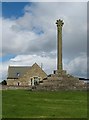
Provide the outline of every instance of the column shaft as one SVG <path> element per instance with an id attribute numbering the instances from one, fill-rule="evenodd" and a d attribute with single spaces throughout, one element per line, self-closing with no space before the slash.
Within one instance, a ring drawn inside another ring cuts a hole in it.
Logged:
<path id="1" fill-rule="evenodd" d="M 57 69 L 60 73 L 63 69 L 62 66 L 62 30 L 63 24 L 64 24 L 62 20 L 58 19 L 60 20 L 57 20 L 56 25 L 57 23 Z"/>
<path id="2" fill-rule="evenodd" d="M 61 71 L 62 69 L 62 27 L 57 27 L 57 70 Z"/>

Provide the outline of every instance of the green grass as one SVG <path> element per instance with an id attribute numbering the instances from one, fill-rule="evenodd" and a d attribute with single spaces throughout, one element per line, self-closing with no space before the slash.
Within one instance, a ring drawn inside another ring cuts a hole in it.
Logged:
<path id="1" fill-rule="evenodd" d="M 0 89 L 0 120 L 2 117 L 2 91 Z"/>
<path id="2" fill-rule="evenodd" d="M 2 95 L 3 100 L 2 109 L 2 114 L 3 118 L 87 118 L 87 93 L 83 91 L 68 91 L 50 92 L 45 92 L 47 91 L 41 92 L 42 91 L 33 92 L 26 90 L 3 90 Z"/>

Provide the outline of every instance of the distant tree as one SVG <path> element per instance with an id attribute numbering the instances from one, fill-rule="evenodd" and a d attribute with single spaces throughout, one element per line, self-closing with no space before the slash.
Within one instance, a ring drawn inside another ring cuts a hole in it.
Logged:
<path id="1" fill-rule="evenodd" d="M 7 85 L 7 84 L 6 80 L 4 80 L 0 83 L 3 85 Z"/>

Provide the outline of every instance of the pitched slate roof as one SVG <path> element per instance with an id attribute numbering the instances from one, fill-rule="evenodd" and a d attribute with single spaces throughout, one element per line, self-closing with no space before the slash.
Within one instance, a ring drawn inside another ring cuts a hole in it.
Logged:
<path id="1" fill-rule="evenodd" d="M 31 67 L 29 66 L 9 66 L 8 71 L 8 78 L 7 76 L 8 80 L 10 78 L 17 78 L 21 77 L 29 70 L 30 70 Z"/>
<path id="2" fill-rule="evenodd" d="M 35 63 L 32 66 L 10 66 L 8 67 L 8 76 L 7 79 L 18 79 L 18 78 L 21 78 L 22 79 L 22 77 L 24 77 L 24 75 L 27 75 L 28 73 L 31 73 L 31 76 L 32 74 L 38 74 L 39 73 L 39 74 L 42 74 L 41 76 L 47 76 L 47 74 L 40 67 L 37 63 Z M 35 73 L 35 72 L 37 72 Z M 36 70 L 36 71 L 35 71 Z M 33 71 L 34 71 L 34 72 Z M 38 71 L 39 71 L 39 72 Z M 26 76 L 25 77 L 26 77 Z"/>

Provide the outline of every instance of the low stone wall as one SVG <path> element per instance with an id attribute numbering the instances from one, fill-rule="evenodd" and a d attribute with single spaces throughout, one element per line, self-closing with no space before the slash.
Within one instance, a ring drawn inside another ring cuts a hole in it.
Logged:
<path id="1" fill-rule="evenodd" d="M 2 90 L 8 90 L 21 89 L 31 89 L 31 86 L 11 86 L 3 85 L 2 88 Z"/>
<path id="2" fill-rule="evenodd" d="M 46 80 L 43 81 L 43 86 L 38 86 L 37 89 L 40 90 L 45 90 L 43 89 L 52 90 L 87 90 L 89 87 L 89 85 L 85 84 L 84 81 L 80 81 L 80 80 L 74 77 L 71 77 L 69 78 L 65 76 L 65 78 L 64 76 L 62 80 L 55 80 L 51 78 L 53 77 L 50 77 Z"/>
<path id="3" fill-rule="evenodd" d="M 86 84 L 83 86 L 77 86 L 79 85 L 75 86 L 73 85 L 69 86 L 68 84 L 58 84 L 57 81 L 55 81 L 55 84 L 46 84 L 34 86 L 33 87 L 31 86 L 8 86 L 6 85 L 2 86 L 2 90 L 9 90 L 22 89 L 26 89 L 32 91 L 54 91 L 67 90 L 89 90 L 89 83 L 88 85 Z M 57 84 L 56 84 L 56 83 L 57 83 Z"/>
<path id="4" fill-rule="evenodd" d="M 44 80 L 42 84 L 38 85 L 31 87 L 33 86 L 7 86 L 9 85 L 5 86 L 7 85 L 2 86 L 3 91 L 4 90 L 9 89 L 21 89 L 36 90 L 45 90 L 49 91 L 47 90 L 51 91 L 66 90 L 89 90 L 89 84 L 84 83 L 84 81 L 81 81 L 73 77 L 67 78 L 69 77 L 65 77 L 61 80 L 51 79 Z"/>
<path id="5" fill-rule="evenodd" d="M 54 91 L 67 90 L 88 90 L 89 88 L 89 87 L 86 86 L 88 85 L 84 86 L 80 87 L 82 86 L 70 86 L 62 84 L 58 84 L 60 85 L 40 85 L 33 89 L 34 90 L 43 91 L 41 90 L 46 91 L 44 90 L 49 91 Z"/>

